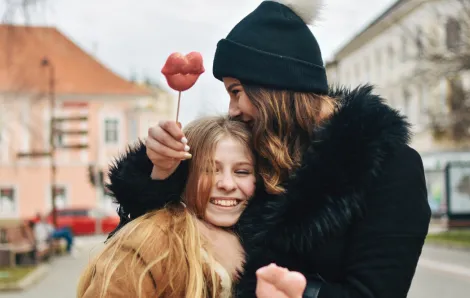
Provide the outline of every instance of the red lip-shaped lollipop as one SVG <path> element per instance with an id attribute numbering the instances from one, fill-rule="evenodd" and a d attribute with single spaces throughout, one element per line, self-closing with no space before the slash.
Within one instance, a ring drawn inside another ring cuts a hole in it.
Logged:
<path id="1" fill-rule="evenodd" d="M 161 72 L 165 77 L 167 81 L 169 86 L 173 89 L 180 92 L 185 91 L 191 88 L 196 82 L 199 77 L 205 70 L 203 65 L 203 61 L 201 53 L 196 52 L 191 52 L 185 56 L 180 53 L 174 53 L 169 56 Z"/>

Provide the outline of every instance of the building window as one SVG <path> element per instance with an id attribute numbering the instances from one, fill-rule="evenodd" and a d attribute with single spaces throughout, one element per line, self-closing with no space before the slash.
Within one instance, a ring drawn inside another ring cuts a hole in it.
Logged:
<path id="1" fill-rule="evenodd" d="M 53 189 L 53 194 L 55 197 L 56 208 L 58 209 L 62 209 L 66 207 L 68 204 L 67 192 L 65 187 L 61 186 L 55 186 Z M 52 210 L 52 196 L 50 196 L 49 200 L 51 208 Z"/>
<path id="2" fill-rule="evenodd" d="M 416 33 L 416 38 L 415 43 L 416 41 L 416 46 L 418 57 L 420 57 L 422 56 L 424 52 L 423 37 L 423 33 L 421 28 L 419 27 L 418 26 Z"/>
<path id="3" fill-rule="evenodd" d="M 395 53 L 394 49 L 392 45 L 391 44 L 388 48 L 388 52 L 389 66 L 391 68 L 393 68 L 395 59 Z"/>
<path id="4" fill-rule="evenodd" d="M 364 63 L 364 69 L 365 77 L 365 81 L 368 82 L 370 81 L 370 71 L 369 56 L 367 56 Z"/>
<path id="5" fill-rule="evenodd" d="M 0 187 L 0 215 L 3 217 L 10 217 L 15 216 L 15 215 L 17 211 L 17 195 L 14 188 L 12 187 Z"/>
<path id="6" fill-rule="evenodd" d="M 376 58 L 375 56 L 376 64 L 376 71 L 377 79 L 379 79 L 381 74 L 381 53 L 380 49 L 377 49 L 376 52 Z"/>
<path id="7" fill-rule="evenodd" d="M 404 34 L 401 38 L 402 46 L 402 57 L 401 55 L 402 61 L 406 61 L 406 60 L 408 57 L 408 40 L 406 36 Z"/>
<path id="8" fill-rule="evenodd" d="M 110 144 L 114 144 L 118 143 L 119 125 L 119 121 L 116 119 L 106 119 L 105 122 L 105 143 Z"/>
<path id="9" fill-rule="evenodd" d="M 403 91 L 403 110 L 405 115 L 410 118 L 411 114 L 410 116 L 411 97 L 409 90 L 406 87 Z"/>
<path id="10" fill-rule="evenodd" d="M 446 24 L 446 45 L 449 50 L 454 51 L 456 50 L 460 47 L 462 34 L 461 33 L 461 27 L 459 22 L 454 18 L 449 18 Z"/>
<path id="11" fill-rule="evenodd" d="M 63 128 L 63 123 L 58 121 L 54 123 L 54 135 L 55 147 L 59 148 L 63 146 L 64 144 L 64 136 L 62 132 Z"/>

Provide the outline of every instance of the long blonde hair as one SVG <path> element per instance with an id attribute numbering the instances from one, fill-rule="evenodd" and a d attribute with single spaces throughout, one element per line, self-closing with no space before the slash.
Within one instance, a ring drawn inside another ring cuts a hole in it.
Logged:
<path id="1" fill-rule="evenodd" d="M 335 99 L 325 95 L 319 95 L 312 93 L 270 89 L 243 84 L 244 90 L 251 102 L 257 110 L 258 118 L 253 124 L 253 140 L 254 148 L 258 155 L 257 168 L 259 174 L 263 180 L 267 192 L 275 194 L 282 194 L 285 190 L 281 185 L 289 176 L 296 169 L 301 165 L 302 154 L 307 148 L 314 133 L 314 129 L 332 114 L 338 106 Z"/>
<path id="2" fill-rule="evenodd" d="M 210 251 L 206 246 L 198 228 L 196 217 L 203 218 L 209 198 L 212 180 L 207 174 L 207 169 L 212 166 L 217 143 L 224 137 L 230 137 L 244 145 L 251 155 L 251 132 L 243 123 L 231 120 L 225 117 L 208 117 L 191 122 L 185 127 L 185 134 L 191 147 L 193 158 L 190 162 L 189 167 L 188 183 L 183 196 L 186 208 L 182 204 L 170 205 L 161 210 L 150 212 L 132 221 L 126 225 L 109 240 L 104 250 L 94 259 L 81 276 L 78 289 L 78 297 L 82 297 L 93 277 L 95 265 L 100 260 L 105 260 L 104 281 L 101 290 L 100 298 L 105 297 L 111 280 L 116 270 L 126 257 L 132 254 L 132 261 L 128 272 L 132 272 L 132 266 L 139 265 L 140 251 L 162 246 L 162 233 L 167 242 L 152 262 L 146 265 L 144 272 L 138 277 L 134 278 L 129 273 L 130 282 L 138 288 L 139 298 L 142 298 L 142 281 L 152 268 L 164 268 L 165 274 L 165 281 L 159 282 L 155 296 L 176 297 L 177 293 L 185 293 L 185 298 L 204 297 L 219 297 L 219 284 L 214 268 L 214 260 Z M 124 240 L 131 238 L 134 243 L 140 243 L 139 249 L 132 251 L 116 260 L 116 253 L 124 246 Z M 201 253 L 202 246 L 207 252 L 207 256 Z M 160 222 L 162 217 L 169 219 L 164 223 Z M 204 272 L 204 268 L 209 270 L 208 274 Z M 161 233 L 156 233 L 157 229 L 161 229 Z M 199 179 L 204 174 L 205 179 Z"/>

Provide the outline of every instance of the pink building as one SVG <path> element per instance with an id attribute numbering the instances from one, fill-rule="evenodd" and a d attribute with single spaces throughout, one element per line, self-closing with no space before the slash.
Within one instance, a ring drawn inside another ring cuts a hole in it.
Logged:
<path id="1" fill-rule="evenodd" d="M 69 119 L 68 121 L 56 121 L 55 129 L 65 133 L 55 135 L 57 172 L 55 190 L 57 207 L 111 207 L 110 200 L 99 188 L 94 188 L 89 181 L 89 168 L 106 172 L 109 162 L 123 150 L 129 142 L 143 136 L 149 124 L 173 115 L 173 99 L 163 92 L 160 97 L 146 88 L 127 81 L 105 67 L 54 28 L 38 27 L 0 26 L 0 122 L 0 218 L 21 218 L 33 216 L 37 212 L 51 211 L 51 160 L 50 156 L 21 157 L 21 154 L 46 153 L 50 150 L 50 124 L 51 116 L 50 99 L 51 89 L 55 95 L 56 106 L 53 112 L 54 118 Z M 89 145 L 79 149 L 66 149 L 67 145 Z M 46 56 L 49 64 L 41 63 Z M 70 122 L 71 117 L 78 119 Z M 49 85 L 53 80 L 54 86 Z M 162 106 L 166 108 L 160 112 Z"/>

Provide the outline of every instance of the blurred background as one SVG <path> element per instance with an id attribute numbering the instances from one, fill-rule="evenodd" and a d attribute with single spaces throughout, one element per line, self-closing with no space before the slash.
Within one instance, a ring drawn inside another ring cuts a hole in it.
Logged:
<path id="1" fill-rule="evenodd" d="M 217 44 L 239 20 L 258 6 L 261 1 L 251 0 L 93 0 L 0 0 L 0 291 L 0 297 L 74 297 L 78 276 L 91 255 L 99 249 L 105 237 L 117 224 L 116 208 L 105 188 L 109 164 L 131 144 L 146 136 L 149 127 L 165 119 L 175 119 L 178 94 L 169 88 L 160 70 L 171 52 L 202 52 L 206 71 L 193 88 L 183 93 L 179 118 L 183 125 L 198 116 L 225 113 L 228 108 L 228 97 L 222 84 L 212 77 L 212 61 Z M 470 0 L 327 0 L 320 18 L 311 28 L 321 47 L 330 84 L 354 87 L 365 83 L 373 84 L 389 105 L 408 117 L 413 129 L 412 145 L 422 156 L 426 173 L 429 203 L 433 212 L 429 235 L 409 297 L 416 298 L 469 297 L 470 286 Z M 40 222 L 54 224 L 62 239 L 38 250 L 34 249 L 34 224 Z M 73 249 L 67 251 L 67 240 L 71 234 L 74 238 Z"/>

